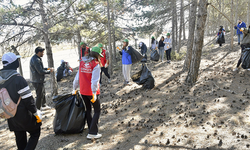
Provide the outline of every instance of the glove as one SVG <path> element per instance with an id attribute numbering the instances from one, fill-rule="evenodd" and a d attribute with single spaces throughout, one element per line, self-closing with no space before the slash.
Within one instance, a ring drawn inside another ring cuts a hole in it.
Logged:
<path id="1" fill-rule="evenodd" d="M 244 29 L 245 28 L 241 28 L 240 31 L 242 32 Z"/>
<path id="2" fill-rule="evenodd" d="M 107 62 L 105 65 L 105 68 L 109 67 L 108 66 Z"/>
<path id="3" fill-rule="evenodd" d="M 96 99 L 97 99 L 96 94 L 97 93 L 93 93 L 91 101 L 93 103 L 95 103 Z"/>
<path id="4" fill-rule="evenodd" d="M 42 114 L 40 110 L 37 110 L 36 114 L 35 112 L 34 114 L 35 118 L 36 116 L 37 122 L 38 123 L 42 122 Z"/>
<path id="5" fill-rule="evenodd" d="M 77 94 L 77 90 L 73 90 L 72 93 L 72 95 L 76 95 Z"/>

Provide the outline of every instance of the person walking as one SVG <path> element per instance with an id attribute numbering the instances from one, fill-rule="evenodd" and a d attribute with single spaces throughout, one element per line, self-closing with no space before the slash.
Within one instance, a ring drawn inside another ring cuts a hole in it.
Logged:
<path id="1" fill-rule="evenodd" d="M 102 74 L 104 71 L 104 73 L 108 78 L 108 83 L 109 83 L 111 82 L 109 72 L 108 74 L 109 59 L 109 52 L 104 49 L 103 50 L 103 46 L 100 42 L 98 45 L 98 47 L 102 49 L 102 53 L 103 57 L 100 58 L 101 63 L 100 67 L 101 66 L 100 80 L 100 84 L 102 84 L 101 80 L 102 78 Z"/>
<path id="2" fill-rule="evenodd" d="M 164 36 L 162 36 L 160 40 L 158 45 L 160 58 L 161 58 L 161 62 L 163 62 L 164 58 L 164 45 L 166 45 L 162 42 L 164 42 Z"/>
<path id="3" fill-rule="evenodd" d="M 88 131 L 87 139 L 93 139 L 91 138 L 97 139 L 103 137 L 101 136 L 103 135 L 98 133 L 98 123 L 101 109 L 100 108 L 100 102 L 99 98 L 100 92 L 100 88 L 99 84 L 101 67 L 100 66 L 101 62 L 100 61 L 100 57 L 103 57 L 102 52 L 102 50 L 98 47 L 93 47 L 90 52 L 88 56 L 85 56 L 81 59 L 78 73 L 77 73 L 73 82 L 73 89 L 72 94 L 76 93 L 76 89 L 80 86 L 80 93 L 85 103 L 86 107 L 86 115 L 89 132 Z M 94 109 L 94 113 L 93 118 L 91 112 L 92 110 L 91 105 L 92 105 Z"/>
<path id="4" fill-rule="evenodd" d="M 246 26 L 245 22 L 241 21 L 241 19 L 239 19 L 238 22 L 237 27 L 235 24 L 234 28 L 237 29 L 238 44 L 239 46 L 242 39 L 243 39 L 243 35 L 242 31 L 239 30 L 242 28 L 246 28 Z"/>
<path id="5" fill-rule="evenodd" d="M 129 42 L 126 38 L 123 43 L 123 47 L 121 52 L 120 50 L 119 52 L 122 56 L 122 71 L 124 78 L 124 85 L 129 85 L 130 83 L 129 84 L 130 78 L 130 72 L 132 63 L 131 52 L 128 47 Z"/>
<path id="6" fill-rule="evenodd" d="M 244 36 L 243 35 L 243 39 L 241 45 L 241 52 L 240 59 L 238 61 L 237 65 L 235 69 L 233 69 L 233 71 L 237 71 L 239 67 L 242 62 L 242 53 L 245 48 L 250 48 L 250 26 L 249 24 L 249 28 L 242 28 L 240 29 Z"/>
<path id="7" fill-rule="evenodd" d="M 220 45 L 218 46 L 222 46 L 223 43 L 225 43 L 225 41 L 223 29 L 220 28 L 219 31 L 216 36 L 217 36 L 216 44 L 217 43 Z"/>
<path id="8" fill-rule="evenodd" d="M 163 43 L 165 44 L 164 47 L 165 52 L 166 50 L 167 62 L 167 63 L 171 63 L 171 55 L 172 41 L 170 37 L 170 33 L 167 33 L 167 38 L 165 38 Z"/>
<path id="9" fill-rule="evenodd" d="M 45 49 L 41 47 L 37 47 L 35 50 L 35 54 L 33 56 L 30 61 L 30 78 L 31 82 L 34 87 L 35 88 L 37 97 L 36 98 L 36 105 L 37 109 L 41 110 L 41 111 L 46 109 L 50 109 L 50 107 L 46 105 L 45 92 L 44 84 L 45 74 L 51 74 L 49 73 L 55 70 L 52 68 L 48 69 L 43 67 L 43 63 L 41 58 L 43 57 Z"/>
<path id="10" fill-rule="evenodd" d="M 153 35 L 151 38 L 151 49 L 150 47 L 151 51 L 156 50 L 157 50 L 157 47 L 158 43 L 155 39 Z"/>
<path id="11" fill-rule="evenodd" d="M 19 62 L 16 55 L 14 53 L 8 52 L 3 55 L 2 58 L 3 68 L 0 72 L 1 80 L 0 78 L 1 88 L 5 88 L 8 92 L 10 97 L 14 103 L 18 104 L 16 113 L 14 117 L 7 119 L 9 130 L 14 132 L 15 136 L 16 143 L 18 150 L 33 150 L 35 149 L 39 139 L 41 130 L 40 125 L 41 127 L 41 116 L 39 117 L 33 96 L 26 80 L 16 71 L 19 66 Z M 27 142 L 27 131 L 30 135 Z"/>

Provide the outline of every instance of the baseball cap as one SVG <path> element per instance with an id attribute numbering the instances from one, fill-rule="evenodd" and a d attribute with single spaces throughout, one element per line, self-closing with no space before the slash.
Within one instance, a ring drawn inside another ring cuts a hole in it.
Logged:
<path id="1" fill-rule="evenodd" d="M 103 47 L 103 46 L 100 42 L 98 45 L 99 48 Z"/>
<path id="2" fill-rule="evenodd" d="M 167 33 L 167 36 L 170 36 L 170 33 Z"/>
<path id="3" fill-rule="evenodd" d="M 129 42 L 128 39 L 126 39 L 123 41 L 128 43 Z"/>
<path id="4" fill-rule="evenodd" d="M 16 58 L 20 58 L 22 56 L 17 56 L 13 53 L 11 52 L 7 52 L 9 53 L 5 53 L 2 57 L 3 66 L 6 66 L 12 63 L 18 59 Z"/>
<path id="5" fill-rule="evenodd" d="M 80 42 L 80 46 L 84 44 L 84 45 L 88 45 L 84 42 Z"/>
<path id="6" fill-rule="evenodd" d="M 102 57 L 104 56 L 100 53 L 102 53 L 102 49 L 101 49 L 98 47 L 93 47 L 91 51 L 96 52 Z"/>

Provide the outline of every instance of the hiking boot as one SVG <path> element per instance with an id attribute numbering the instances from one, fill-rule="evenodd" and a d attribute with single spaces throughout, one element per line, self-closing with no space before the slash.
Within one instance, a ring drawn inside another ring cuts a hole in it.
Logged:
<path id="1" fill-rule="evenodd" d="M 98 139 L 102 137 L 102 134 L 97 133 L 97 135 L 92 134 L 88 134 L 87 137 L 87 139 Z"/>
<path id="2" fill-rule="evenodd" d="M 108 79 L 108 83 L 111 83 L 111 79 Z"/>
<path id="3" fill-rule="evenodd" d="M 233 68 L 233 71 L 237 71 L 238 69 L 239 68 L 235 68 L 234 70 Z"/>

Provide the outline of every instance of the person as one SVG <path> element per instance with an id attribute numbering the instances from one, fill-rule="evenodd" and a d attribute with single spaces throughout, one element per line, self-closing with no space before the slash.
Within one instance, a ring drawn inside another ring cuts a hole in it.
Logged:
<path id="1" fill-rule="evenodd" d="M 41 130 L 40 125 L 41 127 L 41 122 L 37 121 L 36 115 L 37 117 L 37 110 L 34 99 L 32 95 L 31 91 L 25 79 L 17 72 L 17 68 L 19 67 L 19 63 L 17 57 L 14 53 L 8 52 L 3 55 L 2 57 L 3 69 L 0 70 L 0 74 L 1 78 L 0 82 L 1 84 L 1 88 L 6 88 L 13 102 L 18 104 L 17 111 L 14 117 L 7 119 L 9 130 L 14 132 L 15 136 L 16 143 L 18 150 L 33 150 L 35 149 L 39 139 Z M 27 138 L 26 131 L 30 134 L 28 141 L 27 142 Z"/>
<path id="2" fill-rule="evenodd" d="M 102 52 L 102 50 L 98 47 L 93 47 L 90 52 L 88 56 L 83 56 L 80 62 L 79 70 L 77 73 L 73 82 L 73 89 L 72 94 L 75 93 L 76 89 L 80 86 L 80 94 L 81 94 L 86 106 L 86 115 L 89 132 L 88 131 L 87 139 L 93 139 L 91 138 L 97 139 L 103 137 L 101 136 L 103 135 L 98 133 L 98 122 L 100 115 L 100 99 L 99 101 L 100 88 L 99 84 L 101 67 L 100 66 L 101 62 L 100 61 L 100 57 L 103 57 Z M 92 118 L 91 109 L 92 111 L 91 105 L 92 105 L 94 109 L 94 114 Z"/>
<path id="3" fill-rule="evenodd" d="M 222 28 L 220 28 L 219 31 L 216 36 L 218 37 L 216 41 L 219 45 L 220 46 L 222 46 L 222 43 L 225 43 L 224 33 Z"/>
<path id="4" fill-rule="evenodd" d="M 243 38 L 241 46 L 241 55 L 239 60 L 238 61 L 237 65 L 235 69 L 233 69 L 233 71 L 237 71 L 239 67 L 242 62 L 242 53 L 245 48 L 250 48 L 250 26 L 249 24 L 249 28 L 242 28 L 240 29 L 243 34 Z"/>
<path id="5" fill-rule="evenodd" d="M 122 51 L 119 51 L 119 52 L 122 56 L 122 71 L 124 78 L 124 85 L 129 85 L 130 83 L 129 84 L 130 78 L 130 72 L 132 63 L 131 52 L 128 47 L 129 42 L 128 39 L 125 39 L 123 42 L 123 46 Z"/>
<path id="6" fill-rule="evenodd" d="M 73 71 L 73 70 L 70 66 L 68 62 L 66 62 L 63 60 L 61 60 L 61 65 L 57 68 L 56 79 L 57 77 L 57 82 L 61 81 L 62 78 L 67 76 L 68 74 L 70 76 Z"/>
<path id="7" fill-rule="evenodd" d="M 143 60 L 142 58 L 141 62 L 147 62 L 147 53 L 146 55 L 147 51 L 147 47 L 145 43 L 141 42 L 139 44 L 139 49 L 141 49 L 141 53 L 143 56 Z"/>
<path id="8" fill-rule="evenodd" d="M 156 50 L 157 50 L 157 47 L 158 43 L 155 39 L 153 35 L 151 38 L 151 49 L 150 47 L 151 51 Z"/>
<path id="9" fill-rule="evenodd" d="M 80 60 L 83 56 L 87 56 L 88 55 L 90 51 L 89 47 L 86 46 L 88 45 L 84 42 L 81 42 L 80 45 L 80 50 L 81 54 L 80 55 Z"/>
<path id="10" fill-rule="evenodd" d="M 160 40 L 158 45 L 160 57 L 161 58 L 161 62 L 163 62 L 164 58 L 164 45 L 166 45 L 162 42 L 164 42 L 164 36 L 162 36 Z"/>
<path id="11" fill-rule="evenodd" d="M 170 37 L 170 33 L 167 33 L 167 38 L 165 38 L 163 43 L 165 44 L 164 47 L 165 52 L 166 50 L 167 62 L 167 63 L 171 63 L 171 55 L 172 41 Z"/>
<path id="12" fill-rule="evenodd" d="M 109 72 L 108 74 L 109 59 L 109 52 L 104 49 L 103 50 L 103 46 L 100 42 L 98 45 L 98 47 L 102 49 L 102 54 L 104 56 L 100 58 L 101 64 L 100 63 L 101 67 L 100 80 L 100 84 L 102 84 L 101 80 L 102 78 L 102 72 L 104 72 L 104 73 L 108 78 L 108 83 L 109 83 L 111 82 Z"/>
<path id="13" fill-rule="evenodd" d="M 37 97 L 36 98 L 36 105 L 37 109 L 41 110 L 42 112 L 42 109 L 50 109 L 50 107 L 46 105 L 45 92 L 44 84 L 45 74 L 49 74 L 55 69 L 51 68 L 45 68 L 43 67 L 43 63 L 41 57 L 43 57 L 45 49 L 39 46 L 35 49 L 35 53 L 33 56 L 30 61 L 30 78 L 31 82 L 34 87 L 35 88 Z"/>
<path id="14" fill-rule="evenodd" d="M 240 41 L 243 39 L 243 35 L 242 31 L 239 30 L 242 28 L 246 28 L 246 26 L 245 22 L 241 21 L 241 19 L 239 19 L 238 22 L 237 26 L 234 26 L 235 29 L 237 29 L 238 45 L 240 45 Z"/>

